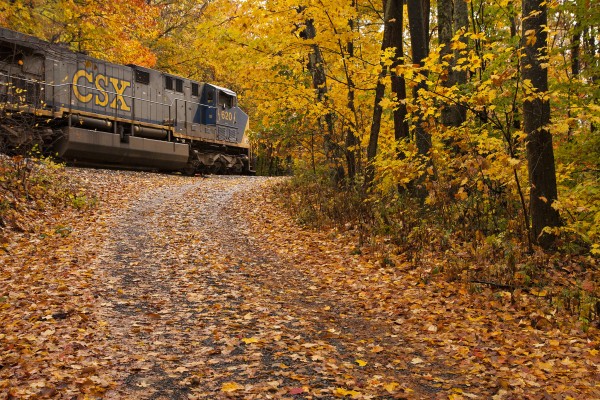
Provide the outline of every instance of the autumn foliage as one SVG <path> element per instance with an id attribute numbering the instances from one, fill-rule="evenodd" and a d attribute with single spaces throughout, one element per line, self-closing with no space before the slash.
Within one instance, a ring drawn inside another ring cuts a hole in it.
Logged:
<path id="1" fill-rule="evenodd" d="M 510 2 L 457 2 L 451 10 L 443 0 L 411 15 L 405 6 L 392 8 L 370 2 L 284 1 L 260 3 L 225 1 L 206 2 L 134 1 L 116 2 L 1 2 L 3 25 L 116 62 L 145 65 L 230 87 L 239 93 L 241 103 L 250 114 L 258 164 L 263 173 L 273 174 L 304 170 L 330 178 L 337 187 L 366 189 L 362 196 L 368 201 L 401 203 L 402 191 L 410 192 L 437 213 L 448 213 L 457 221 L 461 214 L 475 218 L 471 231 L 487 237 L 502 236 L 523 244 L 536 243 L 541 235 L 530 206 L 530 179 L 525 145 L 531 141 L 524 129 L 523 105 L 539 99 L 549 103 L 551 119 L 543 128 L 552 135 L 558 197 L 541 194 L 532 199 L 550 204 L 562 220 L 544 230 L 559 239 L 554 245 L 569 252 L 598 254 L 598 110 L 597 11 L 573 2 L 548 3 L 547 44 L 528 24 L 535 15 L 522 16 L 521 4 Z M 538 60 L 542 71 L 548 74 L 549 89 L 540 93 L 527 76 L 531 67 L 522 60 L 528 47 L 545 50 Z M 428 35 L 418 40 L 426 42 L 415 61 L 415 15 L 420 15 Z M 374 100 L 378 83 L 385 92 L 376 101 L 381 113 L 374 132 Z M 386 17 L 401 35 L 383 37 Z"/>

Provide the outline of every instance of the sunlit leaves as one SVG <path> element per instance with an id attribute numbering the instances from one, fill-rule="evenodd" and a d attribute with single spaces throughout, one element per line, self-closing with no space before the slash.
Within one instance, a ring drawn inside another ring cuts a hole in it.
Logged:
<path id="1" fill-rule="evenodd" d="M 157 9 L 144 2 L 136 0 L 113 2 L 54 0 L 49 2 L 39 1 L 24 2 L 16 1 L 6 6 L 5 26 L 49 40 L 68 44 L 73 50 L 87 52 L 96 57 L 125 64 L 132 63 L 148 66 L 154 66 L 157 57 L 149 47 L 149 43 L 156 35 L 156 25 Z"/>
<path id="2" fill-rule="evenodd" d="M 238 391 L 244 388 L 243 386 L 235 382 L 224 382 L 222 386 L 221 391 L 226 392 L 224 393 L 229 393 L 233 392 Z"/>
<path id="3" fill-rule="evenodd" d="M 349 390 L 342 388 L 336 388 L 333 393 L 338 397 L 344 397 L 357 398 L 360 396 L 360 392 L 353 390 Z"/>

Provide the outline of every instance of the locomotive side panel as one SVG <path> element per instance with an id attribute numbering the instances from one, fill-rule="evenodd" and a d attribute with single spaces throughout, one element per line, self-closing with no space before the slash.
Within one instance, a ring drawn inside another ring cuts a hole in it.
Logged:
<path id="1" fill-rule="evenodd" d="M 172 143 L 168 141 L 168 126 L 163 126 L 165 117 L 169 112 L 169 106 L 164 104 L 158 91 L 153 88 L 151 84 L 151 75 L 148 84 L 139 81 L 140 77 L 132 67 L 113 64 L 82 55 L 66 53 L 64 61 L 57 57 L 52 62 L 54 80 L 60 79 L 62 83 L 53 85 L 57 88 L 54 99 L 55 109 L 68 116 L 67 123 L 62 129 L 64 135 L 56 146 L 59 156 L 81 163 L 151 168 L 166 170 L 182 170 L 187 167 L 189 159 L 189 148 L 187 144 Z"/>
<path id="2" fill-rule="evenodd" d="M 236 94 L 231 90 L 213 85 L 206 84 L 210 90 L 214 90 L 215 96 L 214 107 L 209 112 L 209 120 L 206 122 L 212 122 L 213 117 L 216 125 L 216 136 L 217 140 L 228 145 L 233 145 L 245 148 L 249 146 L 244 142 L 243 137 L 247 126 L 248 116 L 238 107 Z"/>
<path id="3" fill-rule="evenodd" d="M 66 52 L 58 57 L 48 57 L 46 63 L 48 83 L 54 87 L 53 93 L 49 96 L 55 109 L 71 112 L 77 111 L 116 118 L 131 119 L 133 102 L 132 73 L 131 68 L 102 61 L 80 54 Z"/>
<path id="4" fill-rule="evenodd" d="M 186 105 L 186 100 L 184 90 L 184 79 L 173 75 L 163 73 L 161 78 L 156 84 L 162 89 L 163 97 L 163 102 L 170 105 L 171 111 L 171 120 L 175 133 L 182 133 L 186 131 L 187 120 Z"/>
<path id="5" fill-rule="evenodd" d="M 133 118 L 135 121 L 157 125 L 170 125 L 171 117 L 171 110 L 170 103 L 166 103 L 163 97 L 163 92 L 161 82 L 162 78 L 162 74 L 157 71 L 138 66 L 131 65 L 134 77 L 133 88 L 134 99 L 133 100 Z"/>
<path id="6" fill-rule="evenodd" d="M 186 131 L 188 135 L 200 139 L 203 132 L 205 132 L 205 127 L 202 123 L 202 117 L 201 96 L 204 85 L 198 82 L 193 81 L 189 81 L 189 96 L 186 90 L 186 110 L 188 122 Z"/>

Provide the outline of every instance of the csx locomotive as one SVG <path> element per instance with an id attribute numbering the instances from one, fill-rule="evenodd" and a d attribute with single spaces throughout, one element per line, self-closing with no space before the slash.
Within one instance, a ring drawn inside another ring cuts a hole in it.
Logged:
<path id="1" fill-rule="evenodd" d="M 63 159 L 81 163 L 135 167 L 171 171 L 229 173 L 253 173 L 250 146 L 247 136 L 248 116 L 238 107 L 236 93 L 225 88 L 188 79 L 135 65 L 119 65 L 71 51 L 62 45 L 51 44 L 40 39 L 0 27 L 0 145 L 16 147 L 34 138 L 42 145 L 49 146 Z"/>

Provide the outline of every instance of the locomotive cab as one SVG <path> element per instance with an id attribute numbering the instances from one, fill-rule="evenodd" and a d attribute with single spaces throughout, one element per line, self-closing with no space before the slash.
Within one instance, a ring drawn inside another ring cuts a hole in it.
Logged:
<path id="1" fill-rule="evenodd" d="M 246 135 L 248 120 L 248 115 L 238 107 L 236 93 L 228 89 L 210 84 L 204 84 L 203 92 L 200 101 L 202 109 L 202 124 L 206 125 L 206 129 L 214 139 L 213 145 L 205 145 L 197 149 L 198 157 L 201 165 L 205 170 L 222 172 L 228 170 L 237 173 L 252 173 L 250 166 L 250 148 Z"/>

